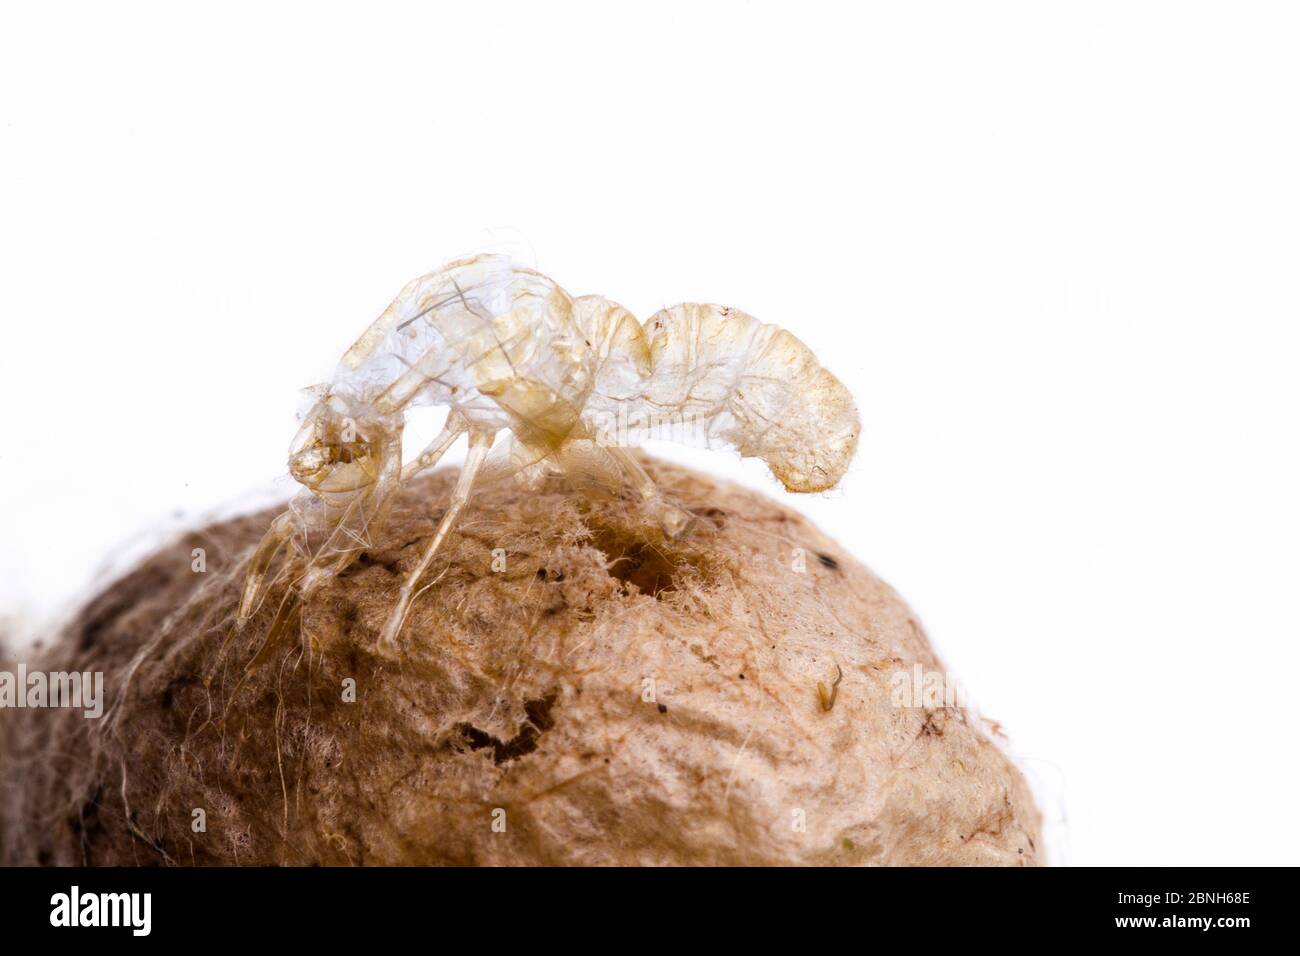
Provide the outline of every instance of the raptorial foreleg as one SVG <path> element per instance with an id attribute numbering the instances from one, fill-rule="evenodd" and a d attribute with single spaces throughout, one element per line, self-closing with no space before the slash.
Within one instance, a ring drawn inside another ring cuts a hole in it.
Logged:
<path id="1" fill-rule="evenodd" d="M 373 487 L 363 490 L 347 499 L 342 511 L 334 521 L 328 536 L 307 562 L 307 567 L 296 583 L 297 590 L 304 600 L 309 599 L 322 585 L 345 569 L 365 550 L 374 546 L 373 532 L 382 526 L 401 481 L 401 465 L 400 446 L 390 448 L 382 464 L 379 477 Z"/>
<path id="2" fill-rule="evenodd" d="M 254 614 L 260 605 L 268 585 L 266 579 L 270 566 L 281 549 L 293 536 L 295 528 L 293 511 L 286 510 L 273 521 L 250 559 L 244 582 L 236 621 L 240 627 Z"/>

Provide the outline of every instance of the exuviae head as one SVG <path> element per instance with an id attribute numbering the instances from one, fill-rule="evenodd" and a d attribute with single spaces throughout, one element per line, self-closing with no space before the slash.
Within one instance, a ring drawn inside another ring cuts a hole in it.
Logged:
<path id="1" fill-rule="evenodd" d="M 318 389 L 313 392 L 317 399 L 302 417 L 302 424 L 289 449 L 289 470 L 295 480 L 314 491 L 326 494 L 362 490 L 378 481 L 388 460 L 400 446 L 401 420 L 379 415 L 366 403 Z"/>

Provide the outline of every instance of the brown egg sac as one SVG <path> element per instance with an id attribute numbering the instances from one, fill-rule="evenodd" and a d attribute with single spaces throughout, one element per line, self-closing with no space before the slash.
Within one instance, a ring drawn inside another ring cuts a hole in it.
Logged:
<path id="1" fill-rule="evenodd" d="M 376 639 L 399 587 L 440 518 L 456 473 L 444 470 L 403 490 L 390 520 L 359 561 L 312 597 L 280 645 L 260 648 L 284 589 L 279 584 L 242 632 L 233 628 L 244 560 L 265 532 L 271 511 L 213 525 L 162 549 L 83 607 L 27 669 L 102 671 L 111 714 L 96 720 L 75 709 L 0 709 L 0 862 L 7 864 L 592 864 L 1028 865 L 1041 862 L 1040 820 L 1026 784 L 978 719 L 961 707 L 898 699 L 898 674 L 943 671 L 913 613 L 889 587 L 796 513 L 760 494 L 647 459 L 653 478 L 700 518 L 689 536 L 668 542 L 629 500 L 585 498 L 557 482 L 528 492 L 505 480 L 479 489 L 424 583 L 391 657 L 376 653 Z M 194 548 L 203 548 L 205 570 L 195 571 Z"/>

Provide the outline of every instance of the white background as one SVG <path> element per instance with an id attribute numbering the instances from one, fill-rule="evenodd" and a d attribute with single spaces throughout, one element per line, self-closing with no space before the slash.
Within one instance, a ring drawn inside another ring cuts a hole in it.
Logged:
<path id="1" fill-rule="evenodd" d="M 34 4 L 0 13 L 0 478 L 6 510 L 0 544 L 3 607 L 27 622 L 65 610 L 104 559 L 122 560 L 174 520 L 192 521 L 281 475 L 300 387 L 316 382 L 406 280 L 464 252 L 505 247 L 576 293 L 604 292 L 641 315 L 690 299 L 724 302 L 793 329 L 858 396 L 866 433 L 842 492 L 810 500 L 782 494 L 760 463 L 667 447 L 663 452 L 768 491 L 805 511 L 904 594 L 983 711 L 1001 721 L 1043 804 L 1054 861 L 1077 864 L 1297 863 L 1295 707 L 1300 533 L 1297 356 L 1300 149 L 1296 20 L 1268 4 L 673 4 L 510 4 L 429 6 Z"/>

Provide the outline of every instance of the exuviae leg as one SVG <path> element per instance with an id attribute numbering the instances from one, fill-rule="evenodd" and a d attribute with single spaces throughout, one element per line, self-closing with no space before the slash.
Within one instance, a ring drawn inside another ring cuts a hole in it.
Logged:
<path id="1" fill-rule="evenodd" d="M 623 470 L 634 487 L 648 513 L 657 520 L 666 536 L 671 539 L 677 539 L 685 535 L 694 523 L 694 516 L 663 494 L 653 480 L 629 450 L 619 447 L 610 447 L 606 449 Z"/>
<path id="2" fill-rule="evenodd" d="M 379 647 L 382 652 L 391 652 L 409 609 L 419 580 L 425 573 L 467 501 L 476 476 L 492 444 L 494 432 L 471 428 L 469 435 L 469 450 L 445 514 L 434 536 L 427 546 L 417 566 L 413 569 L 400 589 L 398 599 L 390 612 L 379 641 Z"/>
<path id="3" fill-rule="evenodd" d="M 371 545 L 370 528 L 381 524 L 400 484 L 422 471 L 435 466 L 445 453 L 468 428 L 468 424 L 460 414 L 453 409 L 440 433 L 419 456 L 403 467 L 400 461 L 400 449 L 395 449 L 392 455 L 384 464 L 383 472 L 375 488 L 370 492 L 356 495 L 348 504 L 326 542 L 311 559 L 299 583 L 299 590 L 304 598 L 308 598 L 324 583 L 349 565 L 358 553 Z"/>
<path id="4" fill-rule="evenodd" d="M 264 595 L 268 570 L 276 555 L 294 533 L 294 516 L 291 510 L 286 510 L 273 521 L 251 558 L 243 587 L 236 623 L 241 626 L 255 613 Z"/>
<path id="5" fill-rule="evenodd" d="M 405 481 L 426 470 L 435 466 L 450 447 L 468 428 L 468 424 L 459 412 L 452 409 L 441 432 L 419 456 L 404 466 L 401 478 Z"/>
<path id="6" fill-rule="evenodd" d="M 297 589 L 304 600 L 308 599 L 326 582 L 348 567 L 365 550 L 374 546 L 372 531 L 381 527 L 401 482 L 402 469 L 400 444 L 395 443 L 386 450 L 378 478 L 372 487 L 359 489 L 349 498 L 342 512 L 335 521 L 325 541 L 308 560 L 307 566 L 297 583 Z"/>

